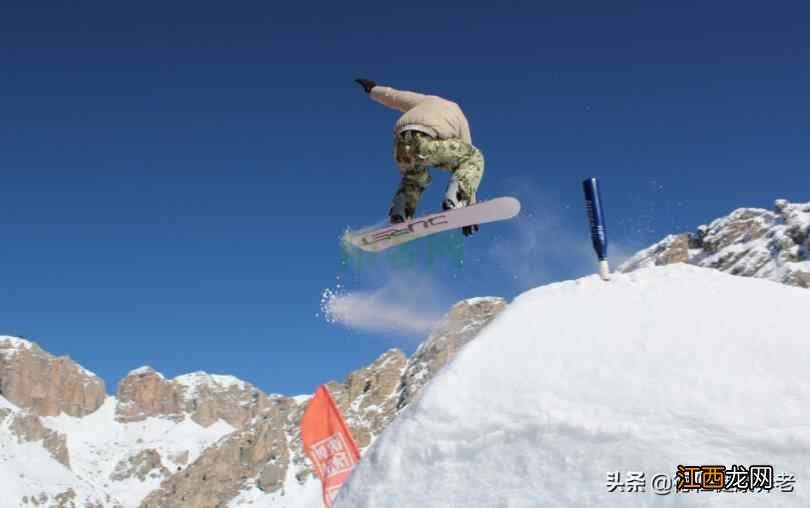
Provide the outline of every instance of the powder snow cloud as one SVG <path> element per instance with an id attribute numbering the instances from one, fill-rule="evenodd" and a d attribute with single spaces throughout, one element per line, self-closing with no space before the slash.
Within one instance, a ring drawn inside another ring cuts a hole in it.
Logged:
<path id="1" fill-rule="evenodd" d="M 324 290 L 321 303 L 321 309 L 328 322 L 339 323 L 351 329 L 370 332 L 382 332 L 422 338 L 429 332 L 447 309 L 444 294 L 444 290 L 426 276 L 415 272 L 392 273 L 387 281 L 381 288 L 373 290 L 345 291 L 340 285 L 335 289 Z"/>

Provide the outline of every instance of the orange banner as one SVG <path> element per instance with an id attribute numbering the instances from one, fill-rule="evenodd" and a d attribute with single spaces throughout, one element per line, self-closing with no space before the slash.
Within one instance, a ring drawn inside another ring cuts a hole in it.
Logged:
<path id="1" fill-rule="evenodd" d="M 310 402 L 301 420 L 301 435 L 304 451 L 314 466 L 315 472 L 322 482 L 324 505 L 330 508 L 340 488 L 360 459 L 359 451 L 341 414 L 325 385 L 321 385 Z"/>

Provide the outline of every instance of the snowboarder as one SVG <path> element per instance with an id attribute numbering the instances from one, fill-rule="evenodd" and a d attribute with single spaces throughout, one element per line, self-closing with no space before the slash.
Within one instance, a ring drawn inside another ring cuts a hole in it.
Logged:
<path id="1" fill-rule="evenodd" d="M 373 100 L 404 113 L 395 124 L 394 135 L 394 157 L 402 177 L 389 211 L 390 223 L 400 223 L 413 218 L 423 192 L 431 180 L 429 167 L 437 167 L 451 172 L 452 176 L 441 209 L 446 210 L 467 206 L 476 202 L 476 195 L 484 170 L 484 159 L 482 154 L 472 143 L 468 121 L 460 108 L 456 103 L 437 96 L 397 90 L 386 86 L 380 86 L 368 79 L 358 77 L 357 81 Z M 463 227 L 464 236 L 468 236 L 479 230 L 478 224 Z"/>

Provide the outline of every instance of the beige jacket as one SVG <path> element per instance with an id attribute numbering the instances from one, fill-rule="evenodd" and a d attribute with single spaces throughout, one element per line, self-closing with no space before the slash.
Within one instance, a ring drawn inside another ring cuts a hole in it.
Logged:
<path id="1" fill-rule="evenodd" d="M 370 97 L 377 102 L 404 113 L 395 124 L 395 133 L 410 129 L 422 131 L 440 139 L 460 139 L 471 145 L 472 143 L 468 121 L 459 106 L 454 102 L 436 96 L 407 91 L 401 91 L 385 86 L 375 86 L 370 92 Z"/>

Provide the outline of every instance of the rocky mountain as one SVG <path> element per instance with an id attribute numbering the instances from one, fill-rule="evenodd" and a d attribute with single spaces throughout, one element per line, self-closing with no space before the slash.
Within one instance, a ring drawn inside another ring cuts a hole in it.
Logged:
<path id="1" fill-rule="evenodd" d="M 268 396 L 250 384 L 231 376 L 208 374 L 204 372 L 196 372 L 179 376 L 170 381 L 150 367 L 146 366 L 132 371 L 120 382 L 117 393 L 116 419 L 120 422 L 142 421 L 150 417 L 161 417 L 180 421 L 187 417 L 202 426 L 207 427 L 220 419 L 236 428 L 240 428 L 271 404 Z"/>
<path id="2" fill-rule="evenodd" d="M 104 381 L 66 357 L 55 357 L 44 351 L 35 344 L 25 340 L 6 336 L 0 336 L 0 394 L 20 407 L 41 416 L 54 416 L 64 413 L 71 416 L 81 417 L 96 411 L 102 404 L 106 395 Z"/>
<path id="3" fill-rule="evenodd" d="M 785 200 L 776 200 L 773 210 L 753 208 L 740 208 L 728 215 L 701 226 L 695 232 L 670 235 L 654 245 L 638 253 L 618 268 L 619 272 L 628 272 L 641 268 L 682 262 L 704 267 L 717 269 L 730 274 L 763 278 L 795 286 L 810 288 L 810 203 L 791 203 Z"/>
<path id="4" fill-rule="evenodd" d="M 298 430 L 309 396 L 290 397 L 266 394 L 250 384 L 233 377 L 197 372 L 169 379 L 148 366 L 135 369 L 122 379 L 114 396 L 107 396 L 102 381 L 67 357 L 56 358 L 26 339 L 1 337 L 0 346 L 0 474 L 14 479 L 15 488 L 0 493 L 0 507 L 13 506 L 221 507 L 256 504 L 291 507 L 320 505 L 320 487 L 305 461 Z M 424 385 L 507 305 L 501 298 L 476 298 L 455 305 L 411 358 L 395 348 L 384 353 L 372 364 L 351 373 L 343 380 L 327 383 L 360 448 L 366 450 L 396 416 L 418 398 Z M 31 467 L 28 458 L 33 454 L 48 467 Z"/>

